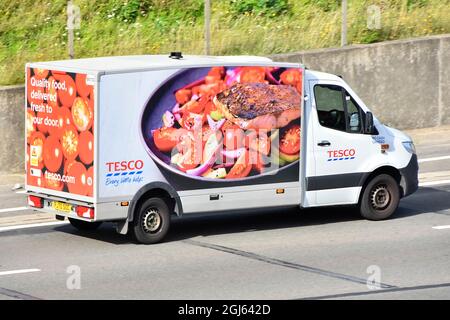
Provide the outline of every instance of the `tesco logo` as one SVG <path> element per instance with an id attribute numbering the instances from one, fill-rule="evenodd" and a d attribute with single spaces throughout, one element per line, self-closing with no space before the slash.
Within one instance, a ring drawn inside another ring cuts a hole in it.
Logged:
<path id="1" fill-rule="evenodd" d="M 144 164 L 142 160 L 130 160 L 128 161 L 107 162 L 106 165 L 108 168 L 108 172 L 113 172 L 111 171 L 118 172 L 116 171 L 140 170 L 143 168 Z"/>
<path id="2" fill-rule="evenodd" d="M 328 153 L 328 157 L 331 158 L 351 157 L 353 157 L 354 156 L 356 152 L 355 149 L 342 149 L 340 150 L 335 150 L 327 151 Z"/>

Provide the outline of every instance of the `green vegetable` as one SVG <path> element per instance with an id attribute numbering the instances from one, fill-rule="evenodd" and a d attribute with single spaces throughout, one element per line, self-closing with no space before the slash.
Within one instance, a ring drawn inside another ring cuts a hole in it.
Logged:
<path id="1" fill-rule="evenodd" d="M 223 118 L 223 116 L 221 112 L 217 110 L 215 110 L 210 112 L 210 115 L 213 120 L 217 121 Z"/>
<path id="2" fill-rule="evenodd" d="M 284 153 L 280 151 L 279 154 L 280 160 L 284 160 L 284 161 L 289 163 L 298 160 L 300 156 L 298 152 L 298 154 L 291 155 Z"/>

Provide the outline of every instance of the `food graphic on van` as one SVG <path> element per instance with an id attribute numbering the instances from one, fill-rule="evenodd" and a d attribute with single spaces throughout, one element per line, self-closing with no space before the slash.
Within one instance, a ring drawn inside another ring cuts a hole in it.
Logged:
<path id="1" fill-rule="evenodd" d="M 183 85 L 171 90 L 174 85 L 162 86 L 154 93 L 166 95 L 165 99 L 159 100 L 167 105 L 150 116 L 160 118 L 159 125 L 144 132 L 150 148 L 160 161 L 178 172 L 192 177 L 216 179 L 241 179 L 266 173 L 298 161 L 300 152 L 300 128 L 302 77 L 301 69 L 292 68 L 258 67 L 247 67 L 217 67 L 192 69 L 175 75 L 169 82 L 176 80 Z M 147 108 L 153 108 L 155 104 L 149 103 Z M 197 78 L 193 78 L 192 74 L 198 74 Z"/>

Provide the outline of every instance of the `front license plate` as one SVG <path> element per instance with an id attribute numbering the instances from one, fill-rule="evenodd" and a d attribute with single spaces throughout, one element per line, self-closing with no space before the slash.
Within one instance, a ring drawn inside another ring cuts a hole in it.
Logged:
<path id="1" fill-rule="evenodd" d="M 70 204 L 56 201 L 52 201 L 54 202 L 51 202 L 51 207 L 56 210 L 59 211 L 68 213 L 72 211 L 72 205 Z"/>

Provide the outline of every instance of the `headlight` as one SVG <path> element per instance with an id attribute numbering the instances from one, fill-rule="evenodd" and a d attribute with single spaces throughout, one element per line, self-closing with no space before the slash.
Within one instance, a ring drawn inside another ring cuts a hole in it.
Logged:
<path id="1" fill-rule="evenodd" d="M 416 152 L 416 150 L 413 142 L 411 141 L 405 141 L 401 143 L 403 144 L 403 145 L 407 152 L 408 151 L 410 153 L 415 154 Z"/>

